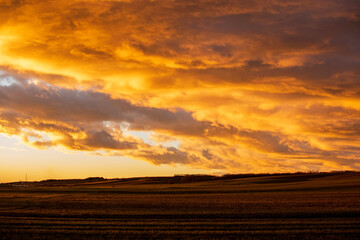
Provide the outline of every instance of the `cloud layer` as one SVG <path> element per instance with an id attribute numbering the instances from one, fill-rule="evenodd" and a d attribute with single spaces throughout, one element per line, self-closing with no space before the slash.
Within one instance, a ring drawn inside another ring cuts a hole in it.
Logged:
<path id="1" fill-rule="evenodd" d="M 72 149 L 111 155 L 123 155 L 160 164 L 179 163 L 211 169 L 224 169 L 230 172 L 272 172 L 276 171 L 360 169 L 360 46 L 360 4 L 356 1 L 261 1 L 152 1 L 50 1 L 24 0 L 20 1 L 3 1 L 0 5 L 0 84 L 0 132 L 22 136 L 25 142 L 39 148 L 46 148 L 59 145 Z M 135 135 L 133 131 L 145 131 L 151 133 L 151 143 Z M 179 146 L 168 146 L 168 141 L 180 141 Z"/>

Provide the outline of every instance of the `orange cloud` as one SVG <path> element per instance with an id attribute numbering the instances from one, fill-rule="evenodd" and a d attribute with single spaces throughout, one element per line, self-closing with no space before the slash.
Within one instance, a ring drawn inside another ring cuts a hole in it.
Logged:
<path id="1" fill-rule="evenodd" d="M 359 139 L 360 61 L 359 57 L 360 21 L 358 13 L 360 5 L 353 1 L 293 1 L 289 2 L 257 0 L 243 2 L 230 0 L 221 1 L 205 0 L 194 3 L 186 1 L 92 1 L 54 1 L 2 1 L 0 8 L 0 132 L 22 136 L 25 142 L 35 147 L 44 148 L 60 145 L 71 149 L 97 152 L 102 151 L 109 155 L 124 155 L 158 164 L 183 164 L 230 171 L 275 171 L 359 169 L 360 143 Z M 153 133 L 154 142 L 150 143 L 134 135 L 124 134 L 124 131 L 147 131 Z M 162 139 L 179 140 L 179 146 L 167 146 Z"/>

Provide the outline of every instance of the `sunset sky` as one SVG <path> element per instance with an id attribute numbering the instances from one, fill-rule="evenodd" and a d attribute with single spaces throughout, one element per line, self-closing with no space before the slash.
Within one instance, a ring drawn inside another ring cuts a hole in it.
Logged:
<path id="1" fill-rule="evenodd" d="M 210 174 L 350 170 L 360 170 L 360 2 L 356 0 L 289 0 L 201 0 L 197 1 L 177 0 L 0 0 L 0 182 L 24 180 L 26 172 L 30 181 L 52 178 L 81 178 L 93 176 L 114 177 L 146 176 L 194 173 Z"/>

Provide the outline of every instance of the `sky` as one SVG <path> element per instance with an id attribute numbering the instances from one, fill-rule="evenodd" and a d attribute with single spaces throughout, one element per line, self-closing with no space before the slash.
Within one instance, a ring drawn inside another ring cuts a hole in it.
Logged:
<path id="1" fill-rule="evenodd" d="M 288 1 L 272 0 L 201 0 L 197 1 L 177 0 L 75 0 L 71 1 L 49 0 L 0 0 L 0 182 L 23 180 L 26 173 L 33 180 L 53 178 L 81 178 L 90 176 L 119 177 L 187 174 L 261 173 L 311 171 L 360 170 L 360 2 L 356 0 L 292 0 Z"/>

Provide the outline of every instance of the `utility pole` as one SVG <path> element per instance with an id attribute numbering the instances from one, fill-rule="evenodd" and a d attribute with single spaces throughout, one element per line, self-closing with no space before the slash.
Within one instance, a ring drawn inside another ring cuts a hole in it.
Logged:
<path id="1" fill-rule="evenodd" d="M 26 175 L 25 182 L 27 182 L 27 172 Z"/>

